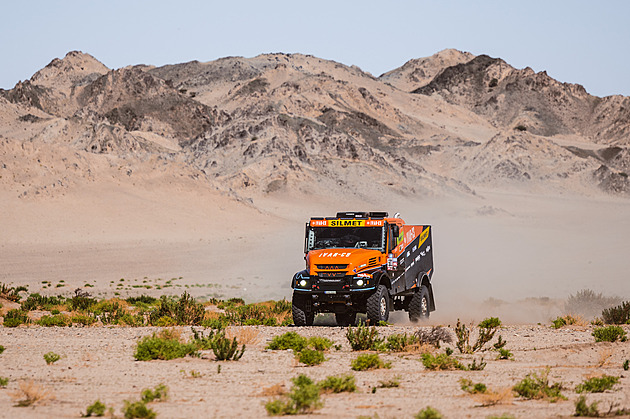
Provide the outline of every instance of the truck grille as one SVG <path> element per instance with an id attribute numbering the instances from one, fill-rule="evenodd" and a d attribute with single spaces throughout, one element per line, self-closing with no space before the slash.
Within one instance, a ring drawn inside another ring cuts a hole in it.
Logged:
<path id="1" fill-rule="evenodd" d="M 348 265 L 346 264 L 318 264 L 316 269 L 327 270 L 339 270 L 346 269 Z"/>
<path id="2" fill-rule="evenodd" d="M 346 274 L 346 272 L 341 271 L 343 272 L 318 272 L 318 276 L 320 280 L 332 279 L 343 278 Z"/>
<path id="3" fill-rule="evenodd" d="M 373 266 L 377 264 L 378 263 L 378 259 L 377 257 L 373 257 L 368 260 L 368 266 Z"/>

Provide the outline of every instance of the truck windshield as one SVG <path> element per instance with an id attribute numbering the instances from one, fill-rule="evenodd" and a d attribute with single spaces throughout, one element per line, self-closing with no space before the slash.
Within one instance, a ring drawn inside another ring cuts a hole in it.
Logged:
<path id="1" fill-rule="evenodd" d="M 308 227 L 306 247 L 307 251 L 318 249 L 337 248 L 365 248 L 383 250 L 384 246 L 384 227 Z"/>

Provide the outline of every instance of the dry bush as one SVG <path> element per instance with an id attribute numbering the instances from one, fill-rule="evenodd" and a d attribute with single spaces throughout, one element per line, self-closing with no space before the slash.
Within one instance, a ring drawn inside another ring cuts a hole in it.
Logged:
<path id="1" fill-rule="evenodd" d="M 286 389 L 284 384 L 276 384 L 269 387 L 263 387 L 263 388 L 260 394 L 261 396 L 270 397 L 274 397 L 281 396 L 285 394 L 286 394 Z"/>
<path id="2" fill-rule="evenodd" d="M 260 340 L 259 335 L 260 334 L 259 330 L 254 327 L 245 326 L 234 328 L 230 327 L 226 333 L 226 337 L 231 340 L 235 338 L 241 344 L 249 345 L 248 346 L 257 344 Z"/>
<path id="3" fill-rule="evenodd" d="M 156 333 L 156 335 L 158 338 L 170 340 L 175 340 L 181 343 L 183 343 L 184 342 L 181 331 L 177 329 L 173 328 L 165 328 Z"/>
<path id="4" fill-rule="evenodd" d="M 485 393 L 480 393 L 475 396 L 480 405 L 484 407 L 488 406 L 492 406 L 500 404 L 511 404 L 514 396 L 513 393 L 512 388 L 508 387 L 497 391 L 489 391 Z"/>
<path id="5" fill-rule="evenodd" d="M 21 381 L 19 384 L 19 390 L 11 394 L 16 401 L 16 407 L 24 407 L 37 404 L 41 404 L 54 399 L 54 395 L 47 389 L 35 383 L 31 380 L 27 381 Z"/>
<path id="6" fill-rule="evenodd" d="M 453 342 L 453 335 L 451 331 L 447 328 L 437 326 L 438 327 L 426 328 L 420 328 L 416 331 L 415 335 L 418 339 L 421 344 L 427 344 L 432 345 L 440 349 L 440 343 L 447 343 L 449 344 Z"/>
<path id="7" fill-rule="evenodd" d="M 589 289 L 583 289 L 568 297 L 564 308 L 566 313 L 573 313 L 578 314 L 588 319 L 591 319 L 601 314 L 603 310 L 613 307 L 621 303 L 622 299 L 618 297 L 611 297 L 605 296 L 601 293 L 597 293 Z"/>
<path id="8" fill-rule="evenodd" d="M 436 351 L 436 347 L 430 344 L 426 344 L 419 343 L 415 344 L 412 344 L 408 345 L 404 348 L 406 353 L 417 354 L 432 353 Z"/>

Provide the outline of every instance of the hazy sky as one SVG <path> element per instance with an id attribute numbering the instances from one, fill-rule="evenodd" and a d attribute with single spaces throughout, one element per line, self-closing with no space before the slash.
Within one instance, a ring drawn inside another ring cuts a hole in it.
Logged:
<path id="1" fill-rule="evenodd" d="M 630 95 L 630 1 L 531 1 L 342 1 L 253 1 L 229 0 L 219 1 L 116 1 L 54 1 L 5 0 L 0 6 L 0 88 L 12 88 L 18 80 L 27 79 L 53 59 L 75 49 L 90 53 L 111 69 L 136 64 L 162 65 L 193 60 L 208 61 L 227 56 L 251 56 L 272 52 L 299 52 L 358 66 L 376 76 L 400 66 L 410 59 L 428 56 L 442 49 L 451 48 L 502 58 L 517 68 L 531 67 L 536 71 L 546 70 L 549 75 L 561 81 L 582 84 L 590 93 L 600 96 L 615 94 Z"/>

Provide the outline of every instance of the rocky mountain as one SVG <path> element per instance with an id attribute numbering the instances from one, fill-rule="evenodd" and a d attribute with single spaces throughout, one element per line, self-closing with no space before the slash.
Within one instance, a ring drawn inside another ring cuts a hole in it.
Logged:
<path id="1" fill-rule="evenodd" d="M 377 194 L 449 195 L 474 194 L 476 190 L 517 187 L 545 193 L 561 191 L 593 194 L 602 188 L 607 192 L 628 194 L 630 109 L 629 98 L 617 96 L 604 98 L 590 96 L 581 86 L 558 82 L 544 73 L 515 69 L 502 60 L 447 49 L 431 57 L 414 60 L 377 78 L 357 68 L 301 54 L 268 54 L 251 58 L 229 57 L 206 63 L 194 62 L 159 67 L 139 66 L 110 70 L 88 54 L 72 51 L 9 90 L 0 90 L 0 186 L 22 197 L 48 195 L 99 179 L 112 179 L 117 182 L 184 181 L 216 188 L 239 199 L 256 199 L 284 191 L 302 195 L 352 196 L 366 200 Z"/>

